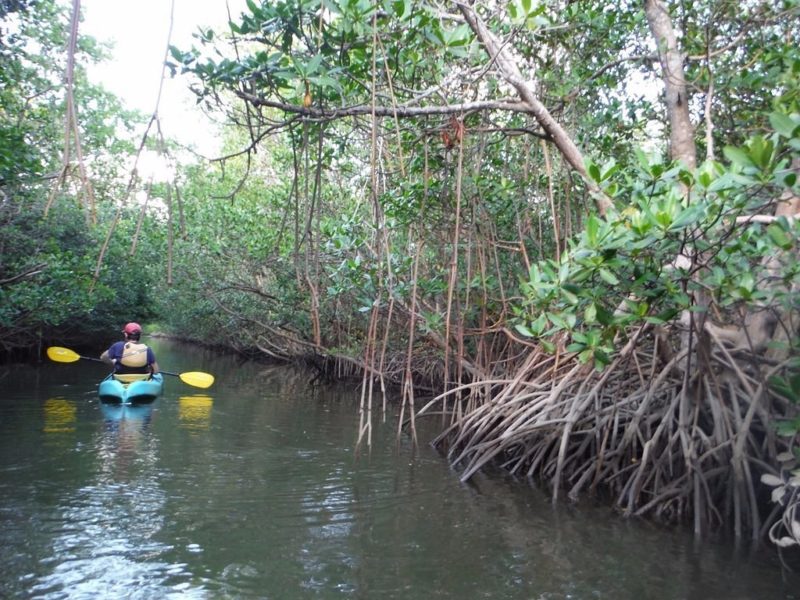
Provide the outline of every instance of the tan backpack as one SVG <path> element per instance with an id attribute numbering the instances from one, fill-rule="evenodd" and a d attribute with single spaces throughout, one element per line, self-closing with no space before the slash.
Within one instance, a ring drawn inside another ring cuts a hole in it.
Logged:
<path id="1" fill-rule="evenodd" d="M 127 342 L 124 347 L 123 355 L 120 361 L 123 366 L 134 368 L 147 366 L 147 345 L 141 343 Z"/>

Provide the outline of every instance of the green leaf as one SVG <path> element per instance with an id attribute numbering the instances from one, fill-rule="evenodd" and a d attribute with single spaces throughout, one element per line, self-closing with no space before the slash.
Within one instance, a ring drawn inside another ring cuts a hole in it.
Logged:
<path id="1" fill-rule="evenodd" d="M 689 171 L 684 169 L 680 169 L 682 170 L 678 173 L 678 178 L 686 187 L 690 187 L 694 185 L 694 178 L 693 173 Z"/>
<path id="2" fill-rule="evenodd" d="M 526 337 L 535 337 L 535 336 L 531 331 L 529 328 L 522 324 L 516 324 L 515 329 L 521 334 Z"/>
<path id="3" fill-rule="evenodd" d="M 757 166 L 763 169 L 767 168 L 772 161 L 774 150 L 774 145 L 771 141 L 759 136 L 755 136 L 750 141 L 750 157 Z"/>
<path id="4" fill-rule="evenodd" d="M 596 216 L 592 214 L 587 218 L 585 229 L 588 243 L 590 247 L 596 246 L 598 239 L 598 232 L 600 227 L 600 223 Z"/>
<path id="5" fill-rule="evenodd" d="M 553 324 L 555 330 L 569 329 L 568 325 L 562 316 L 556 313 L 548 313 L 548 317 L 549 321 Z"/>
<path id="6" fill-rule="evenodd" d="M 672 231 L 677 231 L 697 223 L 702 213 L 699 205 L 692 205 L 681 212 L 678 215 L 668 228 Z"/>
<path id="7" fill-rule="evenodd" d="M 512 21 L 516 21 L 518 16 L 517 11 L 517 7 L 515 2 L 511 2 L 508 6 L 508 11 Z"/>
<path id="8" fill-rule="evenodd" d="M 253 0 L 246 0 L 246 4 L 249 10 L 253 15 L 260 16 L 261 12 L 259 8 Z"/>
<path id="9" fill-rule="evenodd" d="M 604 351 L 597 348 L 594 352 L 595 363 L 595 367 L 597 371 L 602 371 L 604 367 L 611 363 L 611 357 Z"/>
<path id="10" fill-rule="evenodd" d="M 561 292 L 562 297 L 570 304 L 575 305 L 579 303 L 578 297 L 573 293 L 562 287 Z"/>
<path id="11" fill-rule="evenodd" d="M 725 172 L 708 186 L 708 191 L 713 192 L 719 192 L 737 187 L 737 183 L 733 175 L 729 172 Z"/>
<path id="12" fill-rule="evenodd" d="M 610 326 L 614 321 L 614 313 L 608 310 L 601 304 L 596 304 L 597 312 L 597 320 L 601 325 L 606 326 Z"/>
<path id="13" fill-rule="evenodd" d="M 793 245 L 792 240 L 782 227 L 776 223 L 772 223 L 767 228 L 767 233 L 772 241 L 783 250 L 791 250 Z"/>
<path id="14" fill-rule="evenodd" d="M 800 430 L 800 422 L 796 419 L 792 420 L 787 420 L 777 421 L 775 425 L 776 433 L 782 437 L 794 437 Z"/>
<path id="15" fill-rule="evenodd" d="M 312 75 L 316 73 L 320 66 L 323 58 L 321 54 L 316 54 L 311 58 L 305 66 L 305 71 L 307 75 Z"/>
<path id="16" fill-rule="evenodd" d="M 586 335 L 578 331 L 572 333 L 573 340 L 578 343 L 583 347 L 589 345 L 588 339 Z"/>
<path id="17" fill-rule="evenodd" d="M 396 0 L 393 4 L 393 8 L 396 16 L 402 20 L 411 15 L 411 0 Z"/>
<path id="18" fill-rule="evenodd" d="M 744 151 L 742 149 L 730 146 L 726 146 L 723 151 L 726 157 L 734 164 L 743 168 L 751 168 L 755 166 L 749 155 Z"/>
<path id="19" fill-rule="evenodd" d="M 610 271 L 604 268 L 600 268 L 599 273 L 600 277 L 608 284 L 614 286 L 619 285 L 619 279 Z"/>
<path id="20" fill-rule="evenodd" d="M 655 219 L 658 224 L 665 230 L 669 229 L 672 223 L 672 214 L 669 212 L 661 210 L 655 214 Z"/>
<path id="21" fill-rule="evenodd" d="M 789 138 L 795 137 L 795 133 L 800 127 L 800 123 L 795 122 L 789 115 L 778 112 L 774 112 L 769 115 L 770 122 L 775 131 L 784 137 Z"/>
<path id="22" fill-rule="evenodd" d="M 619 166 L 613 158 L 605 164 L 603 168 L 601 176 L 601 180 L 605 181 L 606 180 L 619 170 Z"/>
<path id="23" fill-rule="evenodd" d="M 800 403 L 800 373 L 789 377 L 775 376 L 770 377 L 768 381 L 769 388 L 775 393 L 793 401 L 795 404 Z"/>
<path id="24" fill-rule="evenodd" d="M 791 171 L 787 171 L 780 175 L 780 183 L 787 187 L 794 187 L 797 181 L 797 174 Z"/>
<path id="25" fill-rule="evenodd" d="M 586 308 L 584 312 L 584 321 L 587 323 L 594 323 L 597 318 L 597 307 L 595 303 L 590 303 Z"/>
<path id="26" fill-rule="evenodd" d="M 601 181 L 601 173 L 599 167 L 593 163 L 588 164 L 588 174 L 595 182 L 600 183 Z"/>
<path id="27" fill-rule="evenodd" d="M 535 321 L 530 324 L 530 328 L 534 335 L 537 336 L 541 335 L 544 330 L 548 324 L 547 320 L 544 314 L 540 314 Z"/>

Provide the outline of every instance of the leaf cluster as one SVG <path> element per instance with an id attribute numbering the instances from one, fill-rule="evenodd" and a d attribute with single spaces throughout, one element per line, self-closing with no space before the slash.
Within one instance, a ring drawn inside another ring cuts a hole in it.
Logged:
<path id="1" fill-rule="evenodd" d="M 601 369 L 609 363 L 630 326 L 667 323 L 683 310 L 696 310 L 698 294 L 710 294 L 715 304 L 723 309 L 739 306 L 793 306 L 791 290 L 800 283 L 800 269 L 794 259 L 781 260 L 779 277 L 783 285 L 775 287 L 763 284 L 775 277 L 764 268 L 765 257 L 792 256 L 797 250 L 800 227 L 796 220 L 778 219 L 768 224 L 748 223 L 746 217 L 774 203 L 784 192 L 797 193 L 797 175 L 790 162 L 800 154 L 800 115 L 786 107 L 769 115 L 776 131 L 768 138 L 753 136 L 744 146 L 725 148 L 730 164 L 708 161 L 692 172 L 679 164 L 663 164 L 640 152 L 638 171 L 620 176 L 613 161 L 602 167 L 589 163 L 587 171 L 613 197 L 627 200 L 627 207 L 605 220 L 591 216 L 560 262 L 550 259 L 533 265 L 520 285 L 524 300 L 516 307 L 517 331 L 554 349 L 554 336 L 566 331 L 571 341 L 566 349 Z"/>

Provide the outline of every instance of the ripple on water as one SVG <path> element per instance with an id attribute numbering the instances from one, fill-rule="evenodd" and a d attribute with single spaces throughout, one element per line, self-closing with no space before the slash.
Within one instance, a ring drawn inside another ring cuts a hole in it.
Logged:
<path id="1" fill-rule="evenodd" d="M 404 599 L 427 598 L 527 600 L 534 598 L 796 598 L 797 577 L 780 582 L 781 573 L 770 565 L 734 557 L 727 547 L 695 547 L 682 531 L 667 532 L 590 507 L 553 507 L 545 493 L 508 478 L 480 473 L 466 485 L 422 437 L 416 450 L 405 437 L 398 445 L 391 408 L 385 423 L 375 414 L 372 449 L 356 449 L 359 390 L 310 386 L 308 374 L 239 364 L 183 347 L 174 352 L 166 345 L 158 348 L 159 362 L 172 370 L 202 370 L 220 375 L 206 396 L 185 396 L 179 382 L 170 382 L 164 396 L 138 418 L 103 410 L 96 400 L 96 372 L 91 364 L 66 388 L 39 390 L 27 379 L 24 390 L 0 397 L 0 597 L 31 597 L 53 600 L 76 598 L 355 598 Z M 60 370 L 51 379 L 65 377 L 73 370 Z"/>

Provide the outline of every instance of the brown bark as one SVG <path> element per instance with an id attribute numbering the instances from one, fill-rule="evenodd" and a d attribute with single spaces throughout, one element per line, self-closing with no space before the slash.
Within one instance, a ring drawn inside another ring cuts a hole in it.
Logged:
<path id="1" fill-rule="evenodd" d="M 665 86 L 665 100 L 670 129 L 670 150 L 672 159 L 683 162 L 690 170 L 696 167 L 696 148 L 694 138 L 694 129 L 691 122 L 689 112 L 687 86 L 684 73 L 683 56 L 679 49 L 677 40 L 667 8 L 661 0 L 644 0 L 646 18 L 657 46 L 657 51 L 662 70 L 662 76 Z"/>

